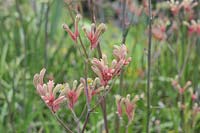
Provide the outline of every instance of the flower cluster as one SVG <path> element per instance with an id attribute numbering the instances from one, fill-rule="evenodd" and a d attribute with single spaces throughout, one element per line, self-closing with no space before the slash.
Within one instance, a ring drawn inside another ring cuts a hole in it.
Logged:
<path id="1" fill-rule="evenodd" d="M 186 12 L 193 12 L 193 8 L 198 5 L 198 2 L 194 2 L 193 0 L 183 0 L 181 4 L 180 3 L 181 8 L 182 6 Z"/>
<path id="2" fill-rule="evenodd" d="M 195 20 L 191 20 L 191 24 L 187 22 L 184 22 L 184 24 L 188 27 L 188 31 L 189 35 L 197 34 L 200 35 L 200 22 L 196 22 Z"/>
<path id="3" fill-rule="evenodd" d="M 65 96 L 61 94 L 56 98 L 56 94 L 62 87 L 62 85 L 60 84 L 56 85 L 56 87 L 54 87 L 54 83 L 53 80 L 49 80 L 47 84 L 43 83 L 43 79 L 45 74 L 45 71 L 47 70 L 43 69 L 40 72 L 40 74 L 36 74 L 34 75 L 34 79 L 33 81 L 34 85 L 37 90 L 38 93 L 49 108 L 54 112 L 56 112 L 58 110 L 61 103 L 64 102 L 65 98 Z"/>
<path id="4" fill-rule="evenodd" d="M 183 87 L 181 87 L 179 83 L 177 82 L 179 81 L 173 80 L 172 83 L 173 87 L 178 90 L 179 94 L 182 95 L 183 95 L 186 89 L 189 88 L 190 85 L 192 84 L 191 81 L 186 82 L 185 86 Z"/>
<path id="5" fill-rule="evenodd" d="M 46 69 L 42 69 L 40 72 L 40 74 L 36 74 L 34 75 L 34 79 L 33 81 L 34 85 L 37 90 L 38 94 L 40 95 L 42 99 L 51 110 L 55 113 L 60 108 L 60 104 L 67 100 L 68 104 L 68 106 L 71 110 L 74 106 L 74 105 L 77 101 L 80 95 L 83 88 L 83 84 L 79 84 L 78 88 L 76 79 L 73 83 L 73 85 L 72 89 L 70 88 L 68 83 L 62 84 L 57 84 L 54 88 L 54 84 L 53 80 L 49 80 L 47 84 L 43 83 L 43 79 L 45 74 Z M 60 94 L 57 94 L 58 93 Z"/>
<path id="6" fill-rule="evenodd" d="M 78 24 L 81 18 L 81 16 L 82 15 L 78 14 L 75 19 L 74 30 L 76 31 L 73 32 L 71 31 L 67 24 L 63 24 L 63 28 L 67 31 L 65 32 L 69 32 L 68 33 L 72 39 L 73 41 L 77 42 L 77 37 L 78 39 L 79 33 Z"/>
<path id="7" fill-rule="evenodd" d="M 177 1 L 173 0 L 170 0 L 169 3 L 170 9 L 173 15 L 176 16 L 178 15 L 181 8 L 183 8 L 186 14 L 187 13 L 189 15 L 189 19 L 192 19 L 194 14 L 194 10 L 193 8 L 198 5 L 198 2 L 193 2 L 193 0 L 183 0 L 180 4 L 178 0 Z"/>
<path id="8" fill-rule="evenodd" d="M 82 28 L 90 42 L 91 49 L 92 49 L 96 48 L 99 42 L 99 37 L 104 33 L 106 29 L 106 25 L 103 23 L 99 24 L 99 27 L 98 25 L 97 30 L 95 24 L 93 23 L 92 22 L 90 31 L 88 30 L 87 30 L 85 26 Z"/>
<path id="9" fill-rule="evenodd" d="M 179 1 L 171 0 L 167 2 L 169 2 L 170 9 L 172 13 L 174 16 L 178 15 L 181 7 L 180 6 Z"/>
<path id="10" fill-rule="evenodd" d="M 167 22 L 163 21 L 159 20 L 161 21 L 156 21 L 152 27 L 152 34 L 155 39 L 159 41 L 165 40 L 167 38 L 166 31 Z"/>
<path id="11" fill-rule="evenodd" d="M 82 28 L 90 42 L 91 49 L 92 49 L 96 48 L 99 42 L 99 40 L 100 36 L 104 33 L 106 29 L 106 25 L 104 23 L 98 24 L 100 25 L 96 28 L 95 24 L 93 23 L 92 22 L 90 30 L 87 30 L 86 26 L 82 26 L 84 27 Z M 63 24 L 63 29 L 65 29 L 68 33 L 73 41 L 76 43 L 77 43 L 77 39 L 79 35 L 79 31 L 78 24 L 81 18 L 81 15 L 79 14 L 78 13 L 75 19 L 74 30 L 76 31 L 72 32 L 72 31 L 67 24 Z"/>
<path id="12" fill-rule="evenodd" d="M 139 97 L 137 94 L 131 101 L 130 98 L 130 94 L 129 94 L 125 97 L 123 97 L 119 95 L 115 95 L 116 102 L 117 108 L 117 113 L 119 117 L 122 117 L 123 110 L 123 106 L 125 108 L 125 112 L 129 120 L 130 123 L 132 121 L 134 117 L 134 113 L 136 108 L 136 103 L 139 99 Z"/>
<path id="13" fill-rule="evenodd" d="M 77 86 L 78 83 L 76 79 L 73 83 L 73 87 L 71 89 L 68 83 L 64 84 L 64 88 L 62 92 L 63 93 L 64 93 L 68 102 L 68 107 L 71 109 L 73 109 L 76 102 L 77 102 L 80 95 L 84 87 L 83 88 L 83 84 L 80 84 Z"/>
<path id="14" fill-rule="evenodd" d="M 92 70 L 97 74 L 100 79 L 101 85 L 104 86 L 108 85 L 108 82 L 115 76 L 119 75 L 120 72 L 123 66 L 128 65 L 130 63 L 131 59 L 129 56 L 129 58 L 125 57 L 127 56 L 127 49 L 125 45 L 123 44 L 120 46 L 114 46 L 114 48 L 113 53 L 116 59 L 115 59 L 112 61 L 112 65 L 109 67 L 107 59 L 107 56 L 103 54 L 102 57 L 102 59 L 98 60 L 100 59 L 94 58 L 92 61 Z"/>

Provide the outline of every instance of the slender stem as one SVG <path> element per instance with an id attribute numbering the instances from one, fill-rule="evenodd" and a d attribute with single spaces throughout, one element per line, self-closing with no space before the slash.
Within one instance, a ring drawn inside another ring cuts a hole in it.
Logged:
<path id="1" fill-rule="evenodd" d="M 151 102 L 150 101 L 150 84 L 151 78 L 150 80 L 151 76 L 150 78 L 151 74 L 151 48 L 152 32 L 152 14 L 151 10 L 152 10 L 151 4 L 151 0 L 148 0 L 149 16 L 149 30 L 148 45 L 148 66 L 147 81 L 147 89 L 146 94 L 147 92 L 146 96 L 147 94 L 147 116 L 146 129 L 147 127 L 146 132 L 149 133 L 150 131 L 150 116 L 151 112 L 150 107 Z"/>
<path id="2" fill-rule="evenodd" d="M 89 58 L 87 53 L 86 50 L 85 45 L 84 47 L 80 34 L 79 37 L 79 41 L 83 49 L 85 55 L 87 59 Z"/>
<path id="3" fill-rule="evenodd" d="M 45 68 L 47 68 L 48 58 L 47 54 L 48 44 L 48 19 L 50 7 L 49 2 L 46 4 L 47 7 L 45 15 L 45 41 L 44 46 L 45 44 L 44 51 L 44 64 Z"/>
<path id="4" fill-rule="evenodd" d="M 65 128 L 65 130 L 69 132 L 69 133 L 73 133 L 72 129 L 71 131 L 70 128 L 57 116 L 58 115 L 53 112 L 52 113 L 53 115 L 60 124 L 61 125 Z"/>
<path id="5" fill-rule="evenodd" d="M 126 133 L 128 133 L 128 131 L 130 123 L 128 121 L 128 124 L 126 126 Z"/>
<path id="6" fill-rule="evenodd" d="M 87 55 L 86 49 L 83 43 L 80 35 L 79 36 L 78 38 L 84 53 L 87 59 L 89 58 L 88 53 Z M 74 24 L 75 20 L 74 17 L 71 11 L 71 8 L 69 6 L 71 5 L 67 5 L 67 8 L 71 18 Z"/>
<path id="7" fill-rule="evenodd" d="M 72 108 L 71 111 L 73 115 L 75 121 L 76 121 L 78 129 L 77 127 L 77 129 L 78 133 L 82 132 L 81 131 L 80 124 L 80 122 L 77 116 L 76 115 L 76 114 Z"/>
<path id="8" fill-rule="evenodd" d="M 188 60 L 191 54 L 192 50 L 193 46 L 194 48 L 195 42 L 194 40 L 194 43 L 189 43 L 188 45 L 186 54 L 184 54 L 185 56 L 184 61 L 178 75 L 179 81 L 182 76 L 186 66 L 188 62 Z"/>
<path id="9" fill-rule="evenodd" d="M 88 85 L 87 81 L 88 73 L 88 60 L 86 60 L 85 63 L 85 81 L 86 87 L 85 85 L 86 97 L 88 110 L 90 110 L 90 106 L 89 97 Z"/>
<path id="10" fill-rule="evenodd" d="M 89 120 L 90 112 L 92 111 L 88 111 L 86 117 L 83 127 L 81 133 L 84 133 L 86 126 Z"/>
<path id="11" fill-rule="evenodd" d="M 86 126 L 89 120 L 90 112 L 91 114 L 90 107 L 90 103 L 88 97 L 89 99 L 88 85 L 87 81 L 88 75 L 88 69 L 89 57 L 86 51 L 85 45 L 84 47 L 80 34 L 79 36 L 79 41 L 83 50 L 84 53 L 86 57 L 85 62 L 85 80 L 86 86 L 83 88 L 85 88 L 86 96 L 87 108 L 87 112 L 86 119 L 85 119 L 83 127 L 81 132 L 84 133 L 84 132 L 86 128 Z M 71 9 L 68 4 L 67 7 L 67 8 L 69 12 L 70 16 L 74 23 L 75 20 L 72 14 Z"/>

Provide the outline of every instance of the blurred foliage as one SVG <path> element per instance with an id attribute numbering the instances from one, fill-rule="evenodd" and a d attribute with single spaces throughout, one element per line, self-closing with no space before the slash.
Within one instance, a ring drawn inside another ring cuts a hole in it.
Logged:
<path id="1" fill-rule="evenodd" d="M 0 132 L 15 132 L 19 133 L 24 132 L 63 132 L 64 130 L 56 121 L 48 109 L 37 94 L 32 82 L 34 74 L 40 71 L 43 67 L 47 67 L 47 72 L 46 79 L 53 79 L 57 82 L 61 83 L 66 82 L 72 83 L 72 81 L 84 76 L 84 61 L 82 57 L 71 39 L 62 28 L 62 24 L 66 23 L 72 26 L 73 24 L 66 7 L 63 1 L 59 0 L 8 0 L 0 2 L 0 22 L 1 26 L 0 33 Z M 153 55 L 159 48 L 162 51 L 159 56 L 152 64 L 152 82 L 151 87 L 152 95 L 151 102 L 152 106 L 151 122 L 152 132 L 157 132 L 156 120 L 160 120 L 160 132 L 167 132 L 174 133 L 178 132 L 180 120 L 179 109 L 177 103 L 178 94 L 171 84 L 171 80 L 178 74 L 177 67 L 180 67 L 183 63 L 188 43 L 188 39 L 185 26 L 180 32 L 182 37 L 175 36 L 170 38 L 170 42 L 159 42 L 153 39 Z M 146 66 L 147 62 L 146 53 L 148 37 L 146 32 L 148 22 L 146 16 L 143 14 L 137 24 L 138 18 L 134 19 L 136 23 L 132 24 L 127 37 L 126 44 L 128 48 L 129 54 L 132 58 L 131 64 L 125 68 L 124 79 L 124 88 L 119 87 L 119 77 L 117 80 L 111 92 L 107 97 L 107 107 L 109 126 L 110 132 L 114 132 L 114 119 L 116 119 L 116 109 L 114 95 L 118 93 L 120 88 L 122 91 L 123 96 L 129 93 L 133 96 L 137 94 L 141 94 L 146 92 Z M 107 54 L 111 61 L 113 45 L 119 45 L 121 42 L 122 31 L 119 27 L 119 23 L 115 20 L 115 16 L 112 9 L 105 5 L 104 15 L 97 18 L 97 22 L 105 21 L 107 25 L 107 30 L 101 39 L 101 45 L 103 52 Z M 193 82 L 192 87 L 199 92 L 200 84 L 200 39 L 198 38 L 195 46 L 192 50 L 192 54 L 188 61 L 186 68 L 181 79 L 181 85 L 190 80 Z M 138 102 L 134 120 L 129 128 L 129 132 L 136 132 L 140 133 L 145 131 L 146 113 L 146 98 Z M 91 115 L 90 120 L 87 126 L 87 132 L 101 132 L 103 125 L 102 114 L 99 107 Z M 72 126 L 75 123 L 69 110 L 63 104 L 63 108 L 58 113 L 64 121 Z M 85 105 L 85 98 L 82 93 L 81 98 L 75 107 L 75 111 L 79 117 Z M 96 51 L 90 51 L 88 40 L 84 38 L 83 41 L 90 55 L 97 55 Z M 121 125 L 120 132 L 124 132 L 128 120 L 124 117 L 125 119 L 121 120 Z M 200 120 L 198 115 L 194 133 L 200 131 Z M 86 16 L 81 22 L 81 25 L 90 25 L 89 17 Z M 185 116 L 188 122 L 191 111 L 186 111 Z M 188 133 L 191 132 L 189 126 L 186 126 Z M 176 50 L 177 55 L 174 54 L 171 48 Z M 91 71 L 88 76 L 95 77 Z M 84 122 L 85 115 L 80 119 Z M 84 36 L 83 31 L 80 36 Z M 184 96 L 189 97 L 188 93 Z M 92 104 L 94 106 L 95 99 Z"/>

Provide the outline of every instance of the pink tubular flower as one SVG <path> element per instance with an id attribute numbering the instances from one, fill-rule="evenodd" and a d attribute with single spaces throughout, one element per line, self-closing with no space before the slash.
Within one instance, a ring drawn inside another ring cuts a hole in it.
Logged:
<path id="1" fill-rule="evenodd" d="M 119 95 L 115 95 L 116 102 L 117 108 L 117 113 L 119 117 L 122 117 L 122 105 L 124 98 L 123 98 Z"/>
<path id="2" fill-rule="evenodd" d="M 187 81 L 187 82 L 184 87 L 181 87 L 179 83 L 175 80 L 173 80 L 172 83 L 173 87 L 178 90 L 179 94 L 182 95 L 183 95 L 186 89 L 192 84 L 191 81 Z"/>
<path id="3" fill-rule="evenodd" d="M 101 86 L 102 87 L 98 87 L 97 85 L 99 81 L 99 78 L 95 78 L 94 82 L 92 79 L 88 78 L 87 81 L 87 87 L 88 93 L 88 97 L 89 103 L 91 101 L 93 96 L 96 94 L 100 93 L 101 91 L 105 89 L 105 88 Z M 84 88 L 85 92 L 84 90 L 86 96 L 87 96 L 86 87 L 86 83 L 84 78 L 81 78 L 80 80 L 82 84 L 83 84 L 85 89 Z M 95 89 L 96 88 L 98 89 Z"/>
<path id="4" fill-rule="evenodd" d="M 91 49 L 93 49 L 97 47 L 99 41 L 99 37 L 104 33 L 106 29 L 106 25 L 103 23 L 100 24 L 97 28 L 96 30 L 95 28 L 95 24 L 93 24 L 95 23 L 91 24 L 91 30 L 89 31 L 87 31 L 86 27 L 83 27 L 83 31 L 84 31 L 87 37 L 90 41 L 91 47 Z"/>
<path id="5" fill-rule="evenodd" d="M 33 82 L 35 87 L 36 87 L 37 91 L 43 100 L 46 104 L 54 113 L 59 109 L 59 105 L 63 102 L 64 102 L 65 98 L 63 95 L 59 95 L 57 99 L 56 97 L 56 93 L 61 89 L 62 85 L 58 84 L 54 89 L 54 83 L 51 79 L 47 84 L 43 84 L 43 80 L 44 76 L 46 70 L 44 69 L 42 69 L 40 73 L 41 74 L 36 74 L 35 73 Z"/>
<path id="6" fill-rule="evenodd" d="M 121 69 L 124 65 L 128 65 L 130 63 L 131 59 L 131 57 L 128 57 L 127 59 L 127 49 L 126 45 L 123 44 L 120 46 L 115 45 L 114 47 L 113 54 L 116 60 L 113 60 L 112 64 L 113 68 L 115 68 L 114 76 L 115 75 L 121 74 L 120 73 Z"/>
<path id="7" fill-rule="evenodd" d="M 69 28 L 67 24 L 63 24 L 63 28 L 67 31 L 65 32 L 69 32 L 68 33 L 72 39 L 73 41 L 77 42 L 77 39 L 79 35 L 78 24 L 81 18 L 81 16 L 82 15 L 78 14 L 75 19 L 75 32 L 73 33 Z"/>
<path id="8" fill-rule="evenodd" d="M 193 0 L 183 0 L 180 6 L 183 7 L 186 12 L 191 12 L 191 9 L 192 11 L 194 7 L 198 5 L 198 2 L 193 2 Z"/>
<path id="9" fill-rule="evenodd" d="M 190 91 L 192 101 L 195 102 L 193 101 L 197 100 L 198 96 L 198 92 L 196 92 L 192 89 L 194 88 L 189 88 L 189 93 Z"/>
<path id="10" fill-rule="evenodd" d="M 191 20 L 191 24 L 190 24 L 187 22 L 182 22 L 188 27 L 188 31 L 189 35 L 197 34 L 200 35 L 200 23 L 195 21 L 196 20 Z"/>
<path id="11" fill-rule="evenodd" d="M 125 98 L 120 96 L 121 95 L 115 95 L 116 102 L 117 108 L 117 112 L 119 117 L 122 117 L 123 110 L 122 106 L 124 105 L 125 109 L 125 112 L 128 118 L 129 122 L 129 123 L 133 120 L 134 116 L 134 114 L 136 107 L 136 103 L 139 99 L 139 96 L 137 95 L 132 99 L 134 100 L 130 100 L 130 94 L 128 94 Z"/>
<path id="12" fill-rule="evenodd" d="M 177 16 L 179 12 L 181 7 L 179 3 L 179 1 L 171 0 L 169 2 L 170 9 L 173 15 L 176 16 Z"/>
<path id="13" fill-rule="evenodd" d="M 159 41 L 165 40 L 167 37 L 166 32 L 165 34 L 166 30 L 166 23 L 163 21 L 158 21 L 157 23 L 153 25 L 152 29 L 152 33 L 154 38 Z"/>
<path id="14" fill-rule="evenodd" d="M 127 117 L 128 117 L 130 123 L 133 119 L 134 118 L 134 114 L 136 106 L 136 102 L 139 100 L 139 96 L 137 94 L 131 102 L 130 98 L 130 94 L 128 94 L 124 100 L 125 108 Z"/>
<path id="15" fill-rule="evenodd" d="M 128 59 L 127 56 L 127 49 L 125 45 L 124 44 L 120 46 L 115 46 L 113 51 L 113 55 L 114 55 L 116 59 L 113 60 L 112 63 L 111 67 L 108 66 L 107 56 L 103 54 L 102 59 L 98 60 L 100 59 L 94 58 L 92 61 L 92 70 L 97 74 L 100 79 L 101 85 L 106 86 L 111 79 L 115 76 L 119 75 L 120 72 L 123 66 L 128 65 L 130 63 L 131 59 L 130 56 Z"/>
<path id="16" fill-rule="evenodd" d="M 123 63 L 123 65 L 128 65 L 130 63 L 131 59 L 131 57 L 128 57 L 127 59 L 127 49 L 126 45 L 123 44 L 120 46 L 115 45 L 114 47 L 113 54 L 115 57 L 117 61 L 117 62 L 122 61 Z"/>
<path id="17" fill-rule="evenodd" d="M 74 106 L 78 100 L 79 97 L 83 88 L 83 84 L 81 82 L 77 88 L 77 82 L 76 79 L 73 83 L 73 87 L 72 90 L 67 82 L 64 86 L 64 91 L 63 89 L 62 94 L 65 94 L 68 104 L 68 107 L 71 109 L 75 108 L 74 107 Z"/>
<path id="18" fill-rule="evenodd" d="M 114 75 L 113 74 L 115 70 L 113 67 L 108 68 L 110 67 L 108 67 L 107 56 L 105 55 L 103 55 L 103 58 L 99 60 L 100 59 L 94 58 L 92 61 L 92 70 L 97 74 L 100 79 L 101 85 L 106 86 L 108 84 L 109 80 L 111 80 Z"/>

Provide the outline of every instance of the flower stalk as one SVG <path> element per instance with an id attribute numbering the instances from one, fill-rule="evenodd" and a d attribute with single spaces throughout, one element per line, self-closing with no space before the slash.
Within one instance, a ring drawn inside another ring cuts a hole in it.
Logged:
<path id="1" fill-rule="evenodd" d="M 151 0 L 148 0 L 148 5 L 149 11 L 148 9 L 149 19 L 149 27 L 148 42 L 148 61 L 147 76 L 147 88 L 146 92 L 147 98 L 147 114 L 146 118 L 147 116 L 146 127 L 146 133 L 150 133 L 150 117 L 151 113 L 150 106 L 151 102 L 150 101 L 151 97 L 150 99 L 150 90 L 151 74 L 151 53 L 152 37 L 152 18 L 153 20 L 152 15 L 152 9 Z"/>

